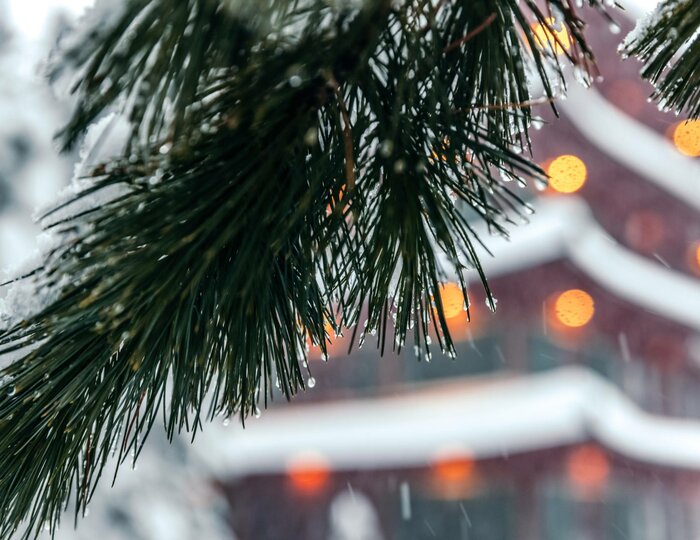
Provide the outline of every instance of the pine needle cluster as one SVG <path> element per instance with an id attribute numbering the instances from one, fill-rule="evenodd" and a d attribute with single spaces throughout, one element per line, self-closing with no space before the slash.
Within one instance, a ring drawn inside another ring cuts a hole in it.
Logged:
<path id="1" fill-rule="evenodd" d="M 467 272 L 476 271 L 496 309 L 474 247 L 480 242 L 473 225 L 483 220 L 494 234 L 507 235 L 509 222 L 531 211 L 520 195 L 523 184 L 547 179 L 528 157 L 531 118 L 529 80 L 540 79 L 549 102 L 557 97 L 567 63 L 588 72 L 595 68 L 579 12 L 608 17 L 603 1 L 587 0 L 585 10 L 571 0 L 336 0 L 124 0 L 104 20 L 93 16 L 52 69 L 53 78 L 76 72 L 77 110 L 59 137 L 66 149 L 76 144 L 90 125 L 109 111 L 118 110 L 131 126 L 122 154 L 89 169 L 69 198 L 41 217 L 52 242 L 41 264 L 11 286 L 37 297 L 29 314 L 8 313 L 0 338 L 0 351 L 18 358 L 2 371 L 0 402 L 0 539 L 21 530 L 22 538 L 33 538 L 46 526 L 55 531 L 65 508 L 72 503 L 77 520 L 112 454 L 120 464 L 138 454 L 152 426 L 162 421 L 170 436 L 184 429 L 194 433 L 216 415 L 247 415 L 266 404 L 276 385 L 287 398 L 304 388 L 308 344 L 325 349 L 332 334 L 352 330 L 355 343 L 374 333 L 382 350 L 410 345 L 430 355 L 429 333 L 445 353 L 455 354 L 439 292 L 447 279 L 460 284 L 468 311 Z M 670 105 L 698 112 L 698 81 L 698 7 L 691 1 L 667 1 L 662 18 L 629 44 L 629 51 L 650 61 L 646 75 L 658 82 L 664 64 L 673 66 L 658 89 Z"/>

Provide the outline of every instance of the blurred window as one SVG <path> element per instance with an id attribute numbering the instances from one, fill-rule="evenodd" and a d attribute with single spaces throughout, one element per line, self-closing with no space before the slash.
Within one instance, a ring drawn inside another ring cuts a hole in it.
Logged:
<path id="1" fill-rule="evenodd" d="M 403 521 L 398 514 L 400 521 L 397 525 L 396 539 L 426 540 L 443 539 L 465 540 L 469 539 L 480 540 L 516 540 L 516 510 L 515 493 L 504 488 L 494 488 L 488 491 L 478 493 L 468 499 L 448 501 L 414 495 L 412 499 L 412 519 Z"/>

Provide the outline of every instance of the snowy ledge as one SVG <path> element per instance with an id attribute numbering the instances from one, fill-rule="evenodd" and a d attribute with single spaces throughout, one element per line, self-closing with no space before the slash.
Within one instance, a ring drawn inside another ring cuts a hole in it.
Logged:
<path id="1" fill-rule="evenodd" d="M 638 462 L 683 469 L 700 470 L 700 422 L 654 416 L 642 412 L 611 384 L 585 368 L 568 367 L 538 375 L 467 382 L 400 396 L 282 407 L 265 412 L 260 419 L 250 420 L 245 429 L 239 426 L 209 426 L 196 448 L 216 472 L 228 476 L 283 472 L 290 459 L 309 452 L 321 454 L 333 470 L 358 470 L 413 467 L 427 465 L 444 448 L 463 448 L 479 459 L 540 450 L 594 440 L 615 453 Z"/>
<path id="2" fill-rule="evenodd" d="M 630 170 L 696 209 L 700 211 L 700 163 L 679 153 L 671 143 L 646 126 L 617 109 L 592 88 L 585 89 L 578 84 L 571 83 L 568 87 L 567 99 L 557 104 L 576 128 L 593 144 L 610 157 Z"/>
<path id="3" fill-rule="evenodd" d="M 616 296 L 653 313 L 660 315 L 700 332 L 700 280 L 670 269 L 627 249 L 610 237 L 594 217 L 585 201 L 574 196 L 548 198 L 539 201 L 528 225 L 511 230 L 509 240 L 496 236 L 490 237 L 485 229 L 477 229 L 477 233 L 485 240 L 494 257 L 489 256 L 485 251 L 479 251 L 480 259 L 487 276 L 492 277 L 511 273 L 557 260 L 568 259 L 585 274 Z M 479 277 L 474 273 L 470 276 L 475 282 Z"/>

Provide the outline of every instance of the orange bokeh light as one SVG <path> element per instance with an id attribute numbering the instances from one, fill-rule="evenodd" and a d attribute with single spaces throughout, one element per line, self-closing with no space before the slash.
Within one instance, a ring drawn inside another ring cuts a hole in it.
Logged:
<path id="1" fill-rule="evenodd" d="M 558 322 L 569 328 L 578 328 L 587 325 L 595 314 L 595 305 L 592 297 L 585 291 L 578 289 L 570 289 L 558 295 L 554 303 L 554 314 Z"/>
<path id="2" fill-rule="evenodd" d="M 460 445 L 443 448 L 435 454 L 430 470 L 430 478 L 429 487 L 435 496 L 448 499 L 462 498 L 475 487 L 477 479 L 477 470 L 476 463 L 471 453 Z"/>
<path id="3" fill-rule="evenodd" d="M 341 337 L 336 334 L 336 330 L 331 321 L 326 318 L 324 324 L 324 330 L 327 336 L 326 343 L 326 349 L 328 356 L 332 356 L 334 354 L 334 350 L 341 345 Z M 322 349 L 319 343 L 314 343 L 307 329 L 306 336 L 306 344 L 308 351 L 308 359 L 313 360 L 324 358 L 322 354 Z"/>
<path id="4" fill-rule="evenodd" d="M 445 318 L 448 319 L 456 318 L 464 313 L 464 301 L 465 303 L 463 292 L 460 286 L 454 283 L 448 283 L 440 287 L 440 296 L 443 307 Z"/>
<path id="5" fill-rule="evenodd" d="M 330 479 L 330 468 L 328 462 L 322 455 L 312 452 L 297 455 L 288 462 L 286 471 L 289 484 L 293 490 L 301 494 L 310 496 L 322 492 L 328 484 Z"/>
<path id="6" fill-rule="evenodd" d="M 602 450 L 596 446 L 591 444 L 582 446 L 575 449 L 569 453 L 566 464 L 567 476 L 571 484 L 580 494 L 593 495 L 600 493 L 605 486 L 610 475 L 610 464 L 608 458 Z"/>
<path id="7" fill-rule="evenodd" d="M 331 200 L 328 204 L 326 210 L 326 215 L 329 216 L 336 210 L 340 213 L 344 213 L 347 209 L 349 204 L 346 198 L 346 186 L 347 185 L 343 184 L 337 193 L 331 197 Z M 341 201 L 344 203 L 341 209 L 339 205 Z"/>
<path id="8" fill-rule="evenodd" d="M 700 241 L 696 241 L 688 246 L 686 253 L 686 260 L 689 267 L 694 273 L 700 275 Z"/>
<path id="9" fill-rule="evenodd" d="M 549 187 L 553 190 L 562 193 L 572 193 L 577 191 L 585 184 L 587 177 L 587 168 L 584 162 L 576 156 L 572 155 L 563 155 L 552 160 L 547 168 L 547 173 L 549 177 Z"/>
<path id="10" fill-rule="evenodd" d="M 673 130 L 672 139 L 678 151 L 687 156 L 694 157 L 700 156 L 700 120 L 689 120 L 678 123 Z"/>
<path id="11" fill-rule="evenodd" d="M 534 35 L 535 43 L 539 49 L 552 51 L 557 55 L 561 54 L 570 49 L 571 45 L 571 39 L 567 30 L 564 26 L 553 18 L 550 17 L 545 19 L 544 24 L 540 23 L 534 23 L 531 25 Z"/>
<path id="12" fill-rule="evenodd" d="M 469 481 L 473 476 L 475 468 L 474 460 L 466 453 L 462 454 L 447 455 L 441 458 L 434 463 L 433 470 L 435 476 L 438 481 L 448 483 L 452 483 Z"/>

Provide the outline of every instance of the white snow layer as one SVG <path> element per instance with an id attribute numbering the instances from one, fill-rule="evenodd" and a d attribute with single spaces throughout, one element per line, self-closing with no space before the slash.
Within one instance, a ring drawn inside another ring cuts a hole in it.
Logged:
<path id="1" fill-rule="evenodd" d="M 445 448 L 465 448 L 477 459 L 487 458 L 538 450 L 595 440 L 607 448 L 633 460 L 655 465 L 700 470 L 700 423 L 653 416 L 641 411 L 615 387 L 586 368 L 568 367 L 543 374 L 441 385 L 399 396 L 284 407 L 267 411 L 258 419 L 250 420 L 244 429 L 239 426 L 210 426 L 204 432 L 205 444 L 200 445 L 201 457 L 222 474 L 238 476 L 258 473 L 283 472 L 291 459 L 310 452 L 319 454 L 336 470 L 413 467 L 428 464 Z"/>
<path id="2" fill-rule="evenodd" d="M 635 20 L 644 17 L 658 5 L 659 0 L 616 0 L 616 3 L 620 5 L 625 10 L 625 14 L 631 19 Z"/>
<path id="3" fill-rule="evenodd" d="M 559 105 L 574 126 L 591 142 L 612 158 L 630 170 L 700 211 L 700 163 L 680 154 L 671 143 L 641 123 L 635 120 L 616 108 L 593 89 L 584 89 L 577 85 L 571 84 L 569 88 L 567 101 L 562 101 Z"/>
<path id="4" fill-rule="evenodd" d="M 48 27 L 52 24 L 56 11 L 63 11 L 66 15 L 75 17 L 81 14 L 87 6 L 92 4 L 95 0 L 7 0 L 8 16 L 11 26 L 27 41 L 38 41 L 45 37 L 51 31 Z"/>
<path id="5" fill-rule="evenodd" d="M 489 237 L 485 228 L 476 228 L 477 232 L 486 242 L 494 257 L 481 250 L 480 259 L 488 277 L 510 273 L 560 259 L 568 259 L 583 272 L 616 296 L 652 312 L 694 329 L 700 331 L 700 282 L 696 279 L 671 269 L 627 249 L 610 237 L 595 219 L 587 205 L 582 199 L 574 196 L 543 198 L 535 207 L 536 211 L 528 225 L 511 230 L 509 240 L 498 236 Z M 471 277 L 475 280 L 479 277 L 474 272 Z"/>
<path id="6" fill-rule="evenodd" d="M 55 101 L 44 81 L 37 73 L 37 64 L 45 52 L 25 48 L 18 42 L 11 40 L 0 48 L 0 126 L 0 180 L 9 198 L 1 202 L 8 204 L 10 211 L 0 213 L 0 266 L 14 266 L 31 253 L 38 228 L 33 225 L 31 218 L 33 211 L 55 199 L 57 192 L 70 176 L 72 158 L 68 156 L 59 156 L 54 148 L 53 135 L 67 119 L 66 108 Z M 24 149 L 20 152 L 16 150 L 17 146 Z"/>

